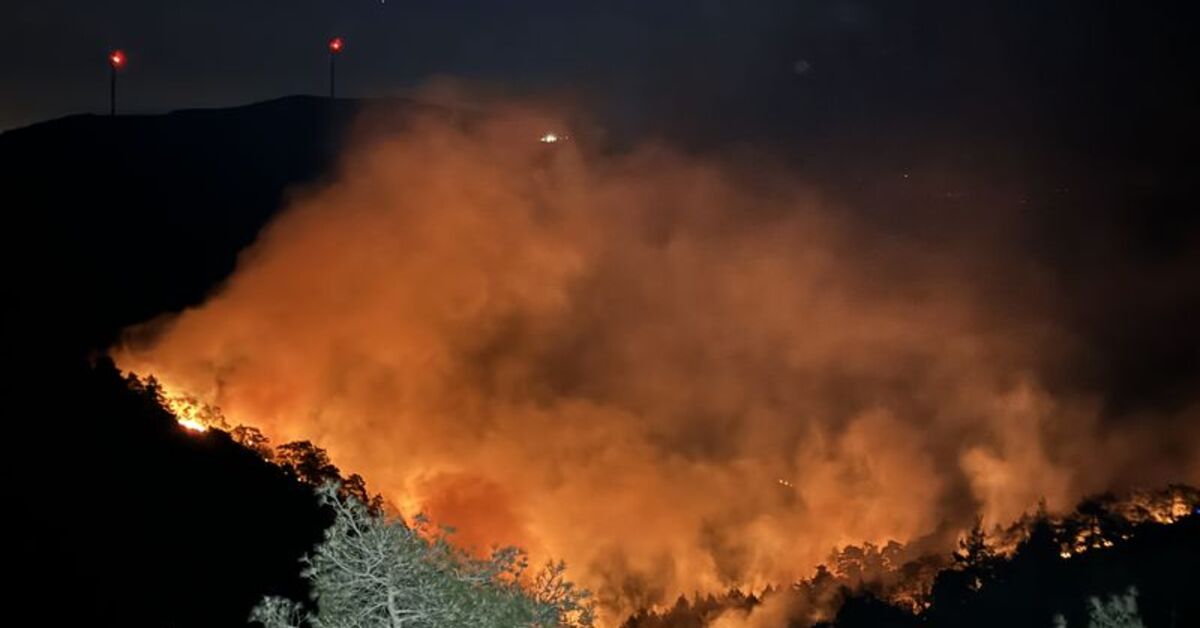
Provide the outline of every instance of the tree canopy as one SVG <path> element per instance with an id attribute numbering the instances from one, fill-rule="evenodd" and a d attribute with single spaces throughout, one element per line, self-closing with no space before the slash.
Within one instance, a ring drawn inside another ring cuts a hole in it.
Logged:
<path id="1" fill-rule="evenodd" d="M 340 484 L 330 481 L 317 490 L 320 501 L 335 512 L 334 523 L 326 530 L 325 538 L 303 562 L 306 566 L 302 574 L 310 582 L 315 609 L 285 598 L 267 597 L 253 610 L 250 620 L 271 628 L 411 628 L 500 626 L 549 628 L 553 626 L 590 627 L 594 619 L 588 592 L 566 580 L 564 563 L 551 563 L 535 574 L 528 574 L 526 555 L 515 547 L 497 548 L 486 559 L 477 558 L 451 544 L 444 530 L 433 530 L 426 520 L 417 518 L 411 525 L 399 518 L 386 515 L 346 492 Z"/>

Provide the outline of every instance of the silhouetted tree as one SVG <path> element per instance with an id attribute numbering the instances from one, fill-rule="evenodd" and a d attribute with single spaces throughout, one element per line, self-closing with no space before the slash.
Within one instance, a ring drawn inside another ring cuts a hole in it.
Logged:
<path id="1" fill-rule="evenodd" d="M 341 482 L 340 470 L 331 462 L 326 451 L 306 440 L 286 443 L 275 448 L 275 462 L 289 474 L 299 481 L 316 486 L 320 486 L 330 481 Z"/>
<path id="2" fill-rule="evenodd" d="M 995 554 L 988 544 L 987 536 L 983 528 L 981 517 L 977 517 L 973 526 L 964 538 L 960 539 L 958 549 L 953 556 L 956 568 L 962 571 L 966 577 L 967 586 L 973 591 L 977 591 L 983 587 L 992 574 Z"/>
<path id="3" fill-rule="evenodd" d="M 257 453 L 266 460 L 274 461 L 274 452 L 267 437 L 258 429 L 253 427 L 240 425 L 230 430 L 229 434 L 232 439 L 239 444 Z"/>

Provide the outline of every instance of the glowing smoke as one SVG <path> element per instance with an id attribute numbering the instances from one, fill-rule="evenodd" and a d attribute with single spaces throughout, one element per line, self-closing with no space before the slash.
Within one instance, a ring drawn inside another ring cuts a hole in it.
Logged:
<path id="1" fill-rule="evenodd" d="M 674 598 L 676 594 L 786 581 L 807 573 L 838 543 L 907 540 L 955 529 L 979 510 L 992 522 L 1013 518 L 1045 496 L 1052 509 L 1117 481 L 1179 479 L 1162 465 L 1144 465 L 1163 442 L 1195 435 L 1104 424 L 1091 400 L 1051 396 L 1037 378 L 1042 361 L 1069 343 L 1039 311 L 1038 289 L 1016 277 L 1005 294 L 971 285 L 959 258 L 882 234 L 849 219 L 783 171 L 689 157 L 651 145 L 617 155 L 594 153 L 576 142 L 537 142 L 546 129 L 568 128 L 561 119 L 514 107 L 466 124 L 431 118 L 371 140 L 347 159 L 337 180 L 291 204 L 244 255 L 235 274 L 203 305 L 138 330 L 115 354 L 120 365 L 221 407 L 231 422 L 257 426 L 276 442 L 309 438 L 407 512 L 422 509 L 457 528 L 466 543 L 518 542 L 538 557 L 558 556 L 613 609 Z M 1024 307 L 995 307 L 1018 297 Z"/>

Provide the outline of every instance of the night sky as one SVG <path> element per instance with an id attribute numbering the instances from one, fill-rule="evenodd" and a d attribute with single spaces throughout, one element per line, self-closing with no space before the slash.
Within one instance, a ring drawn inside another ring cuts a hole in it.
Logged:
<path id="1" fill-rule="evenodd" d="M 231 106 L 296 94 L 323 94 L 327 88 L 327 43 L 333 35 L 346 38 L 339 68 L 339 95 L 366 98 L 410 93 L 433 79 L 452 77 L 507 92 L 562 95 L 586 105 L 613 137 L 660 138 L 697 150 L 768 149 L 800 164 L 799 174 L 895 230 L 962 235 L 961 225 L 1017 214 L 1029 232 L 1019 239 L 1030 257 L 1058 273 L 1081 328 L 1093 331 L 1096 346 L 1115 355 L 1150 356 L 1089 379 L 1087 386 L 1179 389 L 1194 377 L 1196 349 L 1177 339 L 1197 294 L 1183 279 L 1195 278 L 1197 141 L 1200 135 L 1195 4 L 1067 0 L 1039 3 L 859 0 L 730 2 L 721 0 L 476 2 L 377 0 L 214 1 L 202 2 L 18 0 L 6 4 L 0 24 L 0 54 L 8 60 L 0 74 L 0 129 L 77 113 L 103 113 L 108 106 L 108 52 L 120 47 L 129 58 L 121 77 L 122 112 L 154 113 L 186 108 Z M 1126 325 L 1134 309 L 1140 328 Z"/>
<path id="2" fill-rule="evenodd" d="M 0 25 L 0 52 L 8 61 L 0 75 L 0 129 L 77 113 L 104 113 L 108 104 L 108 52 L 119 47 L 129 58 L 121 77 L 121 112 L 154 113 L 186 108 L 231 106 L 296 94 L 324 94 L 327 88 L 327 41 L 337 35 L 347 42 L 339 64 L 339 95 L 363 98 L 410 94 L 431 81 L 448 76 L 507 93 L 549 95 L 583 103 L 612 137 L 659 138 L 699 151 L 769 150 L 800 165 L 796 172 L 857 211 L 897 231 L 963 239 L 965 223 L 985 232 L 1004 219 L 1022 225 L 1021 254 L 1056 272 L 1078 324 L 1109 357 L 1085 387 L 1153 389 L 1133 396 L 1157 399 L 1163 387 L 1177 392 L 1194 378 L 1196 349 L 1178 338 L 1198 295 L 1185 281 L 1196 277 L 1196 145 L 1200 138 L 1195 4 L 1067 0 L 1039 3 L 875 0 L 531 1 L 300 0 L 285 2 L 19 1 L 7 4 Z"/>
<path id="3" fill-rule="evenodd" d="M 7 3 L 0 24 L 0 52 L 8 61 L 0 75 L 0 129 L 73 113 L 104 110 L 107 104 L 107 51 L 121 47 L 129 56 L 121 103 L 129 112 L 157 112 L 180 108 L 225 106 L 298 93 L 325 92 L 325 42 L 335 34 L 347 38 L 341 91 L 348 96 L 377 96 L 402 92 L 440 75 L 495 82 L 509 89 L 538 88 L 579 92 L 620 120 L 653 128 L 745 137 L 749 131 L 803 139 L 815 134 L 960 132 L 969 127 L 997 136 L 1046 133 L 1064 123 L 1107 134 L 1114 120 L 1097 120 L 1104 115 L 1155 116 L 1182 111 L 1190 73 L 1180 61 L 1190 50 L 1196 10 L 1073 0 L 1043 3 L 848 0 L 537 1 L 302 0 L 252 3 L 229 0 L 198 2 L 19 0 Z"/>

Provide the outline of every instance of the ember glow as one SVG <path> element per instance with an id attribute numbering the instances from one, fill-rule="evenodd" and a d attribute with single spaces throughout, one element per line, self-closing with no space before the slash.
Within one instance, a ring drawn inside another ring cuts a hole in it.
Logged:
<path id="1" fill-rule="evenodd" d="M 1050 509 L 1069 507 L 1080 496 L 1121 484 L 1200 480 L 1195 459 L 1165 463 L 1157 453 L 1185 441 L 1198 451 L 1194 406 L 1155 422 L 1103 422 L 1094 398 L 1053 394 L 1039 376 L 1044 362 L 1068 350 L 1069 331 L 1044 318 L 1042 283 L 984 259 L 954 257 L 893 238 L 847 218 L 784 170 L 746 182 L 733 165 L 648 146 L 619 155 L 590 154 L 573 141 L 548 154 L 528 139 L 564 125 L 558 118 L 514 107 L 468 129 L 429 119 L 396 136 L 374 138 L 348 157 L 337 181 L 293 203 L 261 236 L 226 284 L 203 304 L 140 330 L 113 353 L 122 369 L 158 378 L 191 422 L 206 427 L 204 409 L 219 406 L 230 423 L 257 426 L 276 443 L 307 438 L 327 450 L 343 471 L 361 473 L 389 502 L 455 526 L 463 544 L 516 543 L 541 558 L 561 557 L 611 612 L 672 600 L 677 594 L 786 582 L 807 574 L 838 545 L 932 538 L 949 544 L 980 513 L 988 525 L 1010 521 L 1045 500 Z M 994 291 L 972 281 L 969 271 L 1005 277 Z"/>
<path id="2" fill-rule="evenodd" d="M 174 416 L 179 425 L 189 431 L 203 434 L 213 428 L 225 430 L 229 427 L 218 409 L 182 392 L 165 389 L 162 399 L 165 406 Z"/>
<path id="3" fill-rule="evenodd" d="M 194 420 L 190 419 L 179 418 L 178 421 L 179 425 L 190 431 L 201 433 L 207 432 L 209 428 L 204 424 Z"/>

